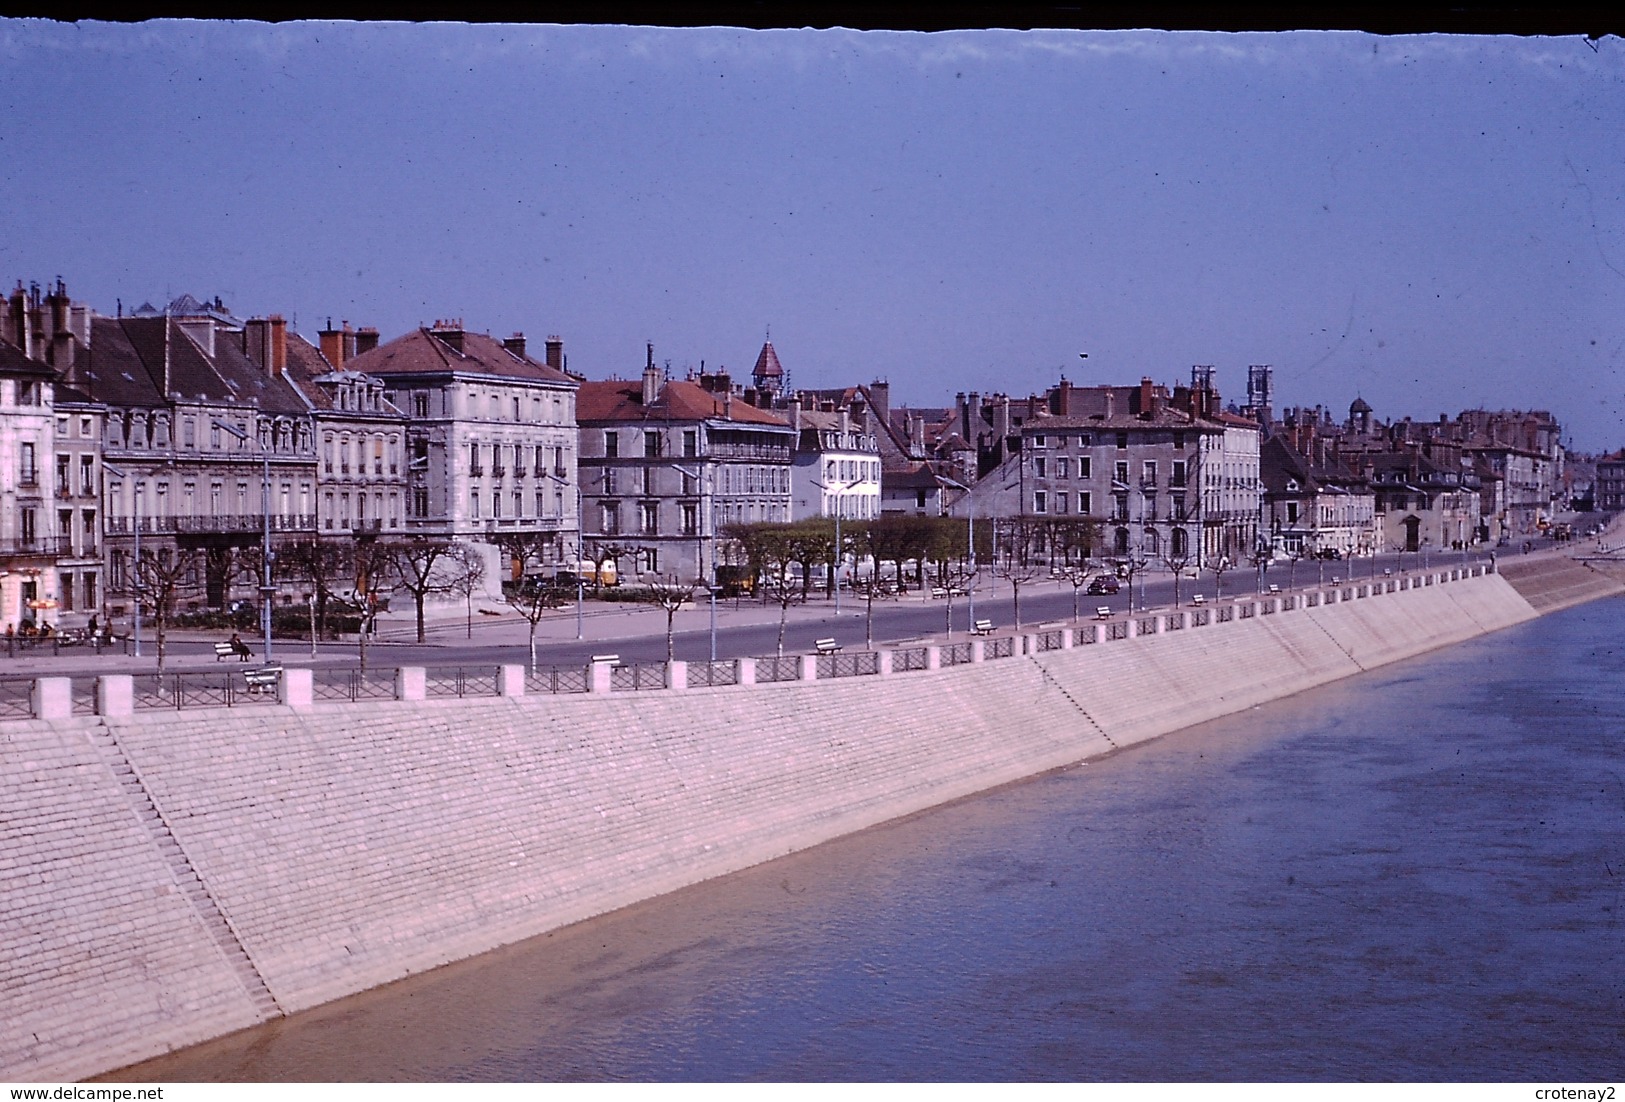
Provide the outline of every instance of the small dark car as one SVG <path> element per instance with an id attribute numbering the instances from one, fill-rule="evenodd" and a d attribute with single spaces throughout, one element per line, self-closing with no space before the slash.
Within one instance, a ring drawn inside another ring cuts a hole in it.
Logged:
<path id="1" fill-rule="evenodd" d="M 1089 582 L 1086 592 L 1091 595 L 1106 595 L 1119 593 L 1120 584 L 1117 578 L 1109 574 L 1099 574 Z"/>

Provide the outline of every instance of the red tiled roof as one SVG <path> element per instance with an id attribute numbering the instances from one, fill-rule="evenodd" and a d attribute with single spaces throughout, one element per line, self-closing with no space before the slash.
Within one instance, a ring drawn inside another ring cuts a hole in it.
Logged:
<path id="1" fill-rule="evenodd" d="M 576 407 L 578 422 L 603 421 L 641 421 L 652 418 L 682 421 L 721 420 L 790 428 L 788 420 L 748 404 L 736 396 L 729 404 L 722 395 L 709 392 L 696 383 L 684 380 L 665 380 L 655 402 L 647 408 L 642 403 L 642 386 L 640 381 L 607 380 L 582 382 L 578 391 Z"/>
<path id="2" fill-rule="evenodd" d="M 345 362 L 346 369 L 378 376 L 415 373 L 428 374 L 463 372 L 562 384 L 574 385 L 576 381 L 564 373 L 506 348 L 501 341 L 488 335 L 459 330 L 461 351 L 448 342 L 450 331 L 420 328 Z"/>

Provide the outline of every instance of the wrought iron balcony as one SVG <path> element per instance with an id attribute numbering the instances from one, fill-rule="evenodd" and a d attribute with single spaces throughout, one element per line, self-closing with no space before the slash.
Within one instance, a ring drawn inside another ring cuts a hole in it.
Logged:
<path id="1" fill-rule="evenodd" d="M 488 519 L 485 523 L 486 531 L 492 533 L 529 532 L 558 532 L 563 526 L 563 517 L 506 517 Z"/>
<path id="2" fill-rule="evenodd" d="M 52 557 L 62 554 L 71 553 L 71 540 L 55 537 L 36 537 L 32 539 L 18 538 L 0 540 L 0 556 L 25 557 Z"/>
<path id="3" fill-rule="evenodd" d="M 143 516 L 139 518 L 139 529 L 142 534 L 193 534 L 254 533 L 262 531 L 266 520 L 261 513 L 241 514 L 162 516 Z M 316 517 L 306 514 L 271 514 L 270 529 L 278 532 L 315 530 Z M 107 517 L 104 522 L 108 536 L 131 536 L 137 531 L 136 517 Z"/>

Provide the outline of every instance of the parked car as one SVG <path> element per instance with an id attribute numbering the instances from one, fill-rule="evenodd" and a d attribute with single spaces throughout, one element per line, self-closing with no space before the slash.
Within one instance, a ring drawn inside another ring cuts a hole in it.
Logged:
<path id="1" fill-rule="evenodd" d="M 1323 548 L 1317 552 L 1317 557 L 1324 560 L 1338 561 L 1343 558 L 1342 552 L 1336 548 Z"/>
<path id="2" fill-rule="evenodd" d="M 1089 582 L 1086 592 L 1091 595 L 1104 595 L 1117 594 L 1120 589 L 1120 584 L 1117 578 L 1110 574 L 1099 574 Z"/>

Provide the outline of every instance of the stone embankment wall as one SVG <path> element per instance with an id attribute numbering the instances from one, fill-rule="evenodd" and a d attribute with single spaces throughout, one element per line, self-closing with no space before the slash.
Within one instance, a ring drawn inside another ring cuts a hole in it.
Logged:
<path id="1" fill-rule="evenodd" d="M 1352 586 L 1285 611 L 1271 598 L 1224 618 L 1211 606 L 1201 628 L 1183 612 L 1115 642 L 1042 650 L 1033 636 L 1015 640 L 1011 658 L 893 675 L 658 692 L 346 704 L 18 721 L 0 731 L 0 1080 L 84 1077 L 427 969 L 932 806 L 1534 617 L 1537 610 L 1504 577 L 1488 575 L 1360 596 Z M 1078 625 L 1078 642 L 1105 637 L 1103 625 Z"/>

